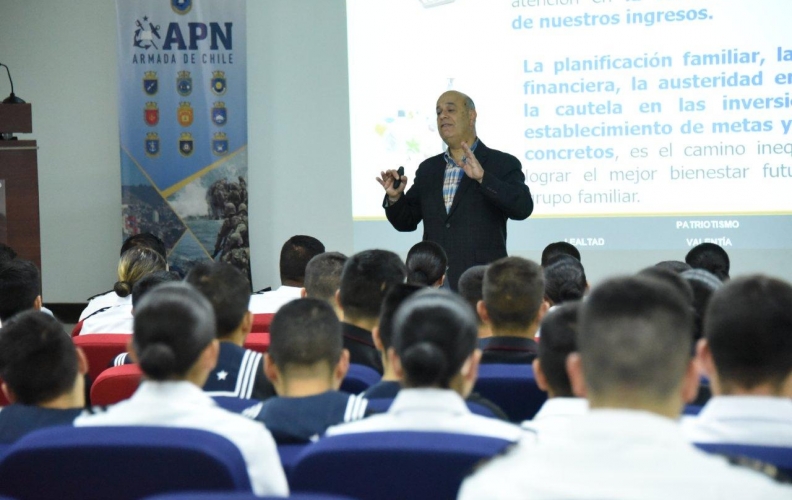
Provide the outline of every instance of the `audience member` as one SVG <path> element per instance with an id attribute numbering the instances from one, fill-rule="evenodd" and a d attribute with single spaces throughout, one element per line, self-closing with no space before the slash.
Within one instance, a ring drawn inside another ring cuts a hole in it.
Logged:
<path id="1" fill-rule="evenodd" d="M 670 260 L 662 261 L 657 263 L 654 267 L 668 270 L 678 274 L 680 274 L 685 271 L 692 269 L 690 265 L 684 262 L 680 261 Z"/>
<path id="2" fill-rule="evenodd" d="M 13 259 L 4 263 L 0 269 L 0 320 L 3 324 L 10 318 L 16 314 L 31 309 L 40 310 L 42 306 L 42 301 L 40 289 L 40 276 L 38 268 L 30 261 L 19 259 Z"/>
<path id="3" fill-rule="evenodd" d="M 548 306 L 544 299 L 544 281 L 542 268 L 534 262 L 518 257 L 506 257 L 489 265 L 483 280 L 483 300 L 478 303 L 477 312 L 484 322 L 489 324 L 492 336 L 483 346 L 482 363 L 530 364 L 536 358 L 537 344 L 534 338 Z"/>
<path id="4" fill-rule="evenodd" d="M 671 286 L 692 306 L 694 298 L 693 291 L 690 285 L 680 274 L 665 268 L 654 266 L 650 266 L 638 272 L 638 276 L 644 277 L 661 281 Z"/>
<path id="5" fill-rule="evenodd" d="M 288 495 L 288 486 L 272 436 L 263 425 L 217 407 L 209 395 L 200 389 L 217 363 L 219 348 L 216 336 L 216 322 L 211 303 L 190 285 L 185 283 L 168 283 L 155 288 L 144 297 L 134 317 L 134 330 L 131 352 L 144 374 L 145 379 L 131 398 L 108 408 L 104 413 L 79 417 L 75 422 L 75 426 L 97 426 L 150 425 L 194 428 L 216 433 L 227 438 L 238 447 L 246 463 L 253 491 L 257 495 Z"/>
<path id="6" fill-rule="evenodd" d="M 366 400 L 360 396 L 352 395 L 338 390 L 349 367 L 349 352 L 344 349 L 340 323 L 332 307 L 326 302 L 319 299 L 306 298 L 293 301 L 283 306 L 274 317 L 270 331 L 270 344 L 266 359 L 266 373 L 274 385 L 278 395 L 262 403 L 246 414 L 255 415 L 255 419 L 264 422 L 278 444 L 306 442 L 317 439 L 329 426 L 360 419 L 365 415 Z"/>
<path id="7" fill-rule="evenodd" d="M 449 292 L 437 290 L 424 290 L 411 295 L 397 311 L 393 321 L 393 348 L 390 352 L 390 360 L 404 387 L 398 394 L 387 413 L 373 416 L 360 421 L 331 427 L 326 435 L 383 431 L 433 431 L 487 436 L 516 441 L 526 434 L 517 426 L 494 419 L 472 414 L 463 399 L 470 393 L 475 382 L 481 353 L 476 347 L 477 333 L 475 314 L 460 297 Z"/>
<path id="8" fill-rule="evenodd" d="M 544 267 L 548 265 L 559 256 L 564 255 L 570 256 L 582 263 L 580 252 L 575 246 L 570 243 L 561 241 L 547 245 L 544 249 L 541 258 L 541 266 Z"/>
<path id="9" fill-rule="evenodd" d="M 708 401 L 698 416 L 684 419 L 681 427 L 692 442 L 713 442 L 792 447 L 792 286 L 780 280 L 759 275 L 734 279 L 713 294 L 707 311 L 704 326 L 704 337 L 698 344 L 698 359 L 709 377 L 714 397 Z"/>
<path id="10" fill-rule="evenodd" d="M 584 269 L 580 261 L 568 256 L 559 256 L 553 260 L 553 263 L 543 267 L 544 283 L 544 297 L 550 306 L 558 305 L 568 301 L 576 301 L 582 299 L 589 287 Z"/>
<path id="11" fill-rule="evenodd" d="M 348 259 L 347 255 L 337 252 L 325 252 L 314 257 L 306 264 L 304 285 L 301 295 L 304 298 L 313 298 L 324 300 L 330 304 L 336 312 L 339 318 L 341 318 L 341 311 L 335 299 L 336 293 L 340 287 L 341 276 L 344 266 Z"/>
<path id="12" fill-rule="evenodd" d="M 408 273 L 407 278 L 407 282 L 419 285 L 438 288 L 444 285 L 448 263 L 448 259 L 446 253 L 440 245 L 431 241 L 421 241 L 413 246 L 409 251 L 407 256 L 406 265 Z"/>
<path id="13" fill-rule="evenodd" d="M 693 293 L 693 306 L 695 313 L 695 325 L 694 338 L 697 340 L 701 338 L 703 329 L 703 324 L 708 304 L 712 294 L 722 286 L 724 283 L 711 273 L 703 269 L 691 269 L 680 273 L 681 277 L 686 280 Z"/>
<path id="14" fill-rule="evenodd" d="M 342 273 L 340 287 L 337 293 L 337 303 L 342 311 L 344 320 L 342 327 L 344 338 L 344 346 L 350 353 L 350 363 L 370 366 L 382 374 L 383 370 L 380 355 L 375 346 L 371 331 L 379 322 L 380 308 L 385 295 L 391 286 L 405 282 L 407 273 L 405 265 L 395 253 L 383 250 L 368 250 L 353 255 L 346 263 Z"/>
<path id="15" fill-rule="evenodd" d="M 580 302 L 568 302 L 549 311 L 541 323 L 542 337 L 538 347 L 538 356 L 532 363 L 537 384 L 540 389 L 548 393 L 548 398 L 533 419 L 523 423 L 523 427 L 538 431 L 540 440 L 548 432 L 556 433 L 565 428 L 575 418 L 587 412 L 588 404 L 585 398 L 576 397 L 572 389 L 566 366 L 567 357 L 576 350 L 576 340 Z"/>
<path id="16" fill-rule="evenodd" d="M 692 341 L 692 313 L 686 299 L 667 283 L 643 277 L 629 277 L 610 280 L 595 288 L 581 307 L 577 340 L 578 353 L 569 354 L 567 365 L 574 393 L 587 396 L 591 410 L 550 440 L 539 439 L 535 444 L 520 445 L 480 469 L 463 483 L 459 499 L 485 498 L 580 499 L 586 498 L 631 499 L 687 498 L 706 499 L 737 498 L 789 498 L 792 489 L 781 487 L 757 472 L 733 467 L 722 458 L 705 454 L 687 442 L 676 421 L 684 402 L 694 396 L 698 382 L 697 371 L 689 354 Z"/>
<path id="17" fill-rule="evenodd" d="M 688 252 L 685 258 L 685 262 L 695 269 L 703 269 L 708 271 L 724 282 L 729 280 L 730 262 L 727 252 L 721 247 L 715 243 L 705 242 L 696 246 Z"/>
<path id="18" fill-rule="evenodd" d="M 6 244 L 0 243 L 0 265 L 5 263 L 16 258 L 17 258 L 17 254 L 15 250 Z"/>
<path id="19" fill-rule="evenodd" d="M 278 289 L 271 291 L 263 291 L 257 292 L 251 296 L 249 308 L 253 314 L 274 314 L 281 307 L 290 301 L 301 297 L 306 275 L 306 266 L 312 258 L 325 252 L 325 246 L 317 239 L 311 236 L 295 235 L 285 242 L 281 250 L 279 264 L 281 285 Z"/>
<path id="20" fill-rule="evenodd" d="M 491 330 L 488 324 L 484 322 L 478 314 L 477 309 L 478 302 L 482 300 L 483 296 L 482 287 L 484 276 L 488 265 L 479 265 L 470 268 L 461 275 L 458 285 L 458 294 L 471 305 L 472 309 L 476 312 L 478 320 L 478 337 L 480 340 L 480 345 L 485 342 L 484 340 L 492 336 Z"/>
<path id="21" fill-rule="evenodd" d="M 84 376 L 89 368 L 83 351 L 75 347 L 70 337 L 56 319 L 46 313 L 30 310 L 21 313 L 6 321 L 0 331 L 0 377 L 3 381 L 2 390 L 12 404 L 0 410 L 0 444 L 10 444 L 29 432 L 46 427 L 58 425 L 70 425 L 85 407 Z"/>

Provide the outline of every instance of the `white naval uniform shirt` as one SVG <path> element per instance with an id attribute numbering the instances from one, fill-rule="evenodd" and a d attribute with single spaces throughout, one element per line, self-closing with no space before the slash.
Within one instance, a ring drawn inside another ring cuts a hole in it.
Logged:
<path id="1" fill-rule="evenodd" d="M 606 409 L 595 409 L 577 419 L 563 435 L 552 440 L 520 443 L 503 456 L 495 458 L 464 481 L 458 498 L 462 500 L 477 499 L 511 499 L 554 500 L 560 499 L 659 500 L 792 499 L 792 486 L 782 486 L 760 473 L 729 464 L 724 458 L 704 453 L 689 443 L 674 420 L 645 411 Z"/>
<path id="2" fill-rule="evenodd" d="M 453 390 L 429 388 L 401 389 L 386 413 L 375 415 L 358 421 L 331 427 L 326 432 L 326 436 L 354 433 L 389 431 L 418 431 L 469 434 L 502 439 L 510 441 L 517 441 L 523 438 L 534 439 L 533 433 L 524 430 L 513 424 L 471 413 L 462 397 Z"/>
<path id="3" fill-rule="evenodd" d="M 133 323 L 132 306 L 130 301 L 129 303 L 110 307 L 105 310 L 101 310 L 84 319 L 79 335 L 94 334 L 133 334 Z"/>
<path id="4" fill-rule="evenodd" d="M 692 443 L 722 443 L 769 446 L 792 447 L 792 399 L 767 396 L 715 396 L 708 401 L 697 416 L 684 417 L 681 422 L 682 431 Z"/>
<path id="5" fill-rule="evenodd" d="M 81 321 L 98 310 L 105 307 L 113 307 L 119 305 L 123 305 L 127 304 L 131 306 L 132 300 L 131 294 L 125 297 L 118 296 L 114 291 L 111 291 L 93 298 L 88 303 L 87 307 L 80 313 L 79 321 Z"/>
<path id="6" fill-rule="evenodd" d="M 302 288 L 298 287 L 293 287 L 284 285 L 273 291 L 250 295 L 249 310 L 254 314 L 274 314 L 285 304 L 293 300 L 301 298 L 301 292 Z"/>
<path id="7" fill-rule="evenodd" d="M 213 432 L 226 438 L 236 445 L 245 460 L 253 492 L 258 495 L 288 496 L 289 490 L 274 440 L 264 425 L 218 407 L 211 398 L 198 387 L 188 381 L 162 382 L 144 381 L 131 398 L 110 407 L 103 413 L 81 416 L 75 420 L 74 426 L 156 426 L 190 428 Z"/>
<path id="8" fill-rule="evenodd" d="M 565 432 L 566 428 L 576 418 L 588 412 L 588 402 L 585 398 L 569 397 L 555 397 L 547 400 L 533 418 L 534 419 L 523 421 L 521 425 L 524 429 L 536 431 L 540 440 L 545 436 L 554 435 L 560 432 Z"/>

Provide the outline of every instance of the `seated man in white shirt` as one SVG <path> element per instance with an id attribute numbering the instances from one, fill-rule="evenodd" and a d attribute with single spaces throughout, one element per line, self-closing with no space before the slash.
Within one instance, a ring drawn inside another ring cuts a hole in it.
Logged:
<path id="1" fill-rule="evenodd" d="M 142 425 L 193 428 L 213 432 L 227 438 L 238 447 L 246 463 L 253 491 L 258 495 L 288 496 L 288 486 L 272 436 L 263 425 L 219 408 L 201 388 L 217 362 L 219 349 L 216 333 L 215 319 L 211 304 L 191 286 L 185 283 L 167 283 L 154 289 L 142 299 L 134 319 L 134 332 L 130 351 L 144 374 L 145 380 L 131 398 L 108 408 L 105 413 L 80 417 L 75 422 L 75 426 L 129 426 Z"/>
<path id="2" fill-rule="evenodd" d="M 563 432 L 573 419 L 586 413 L 588 409 L 588 403 L 585 398 L 575 397 L 566 368 L 566 360 L 568 355 L 576 351 L 576 335 L 580 302 L 568 302 L 554 308 L 546 315 L 541 324 L 542 336 L 538 346 L 538 357 L 532 362 L 538 388 L 548 393 L 548 398 L 533 419 L 523 422 L 523 427 L 537 431 L 540 440 L 552 433 Z"/>
<path id="3" fill-rule="evenodd" d="M 295 299 L 301 298 L 305 279 L 305 270 L 308 263 L 313 257 L 325 252 L 325 246 L 317 239 L 311 236 L 295 235 L 285 242 L 281 250 L 279 264 L 281 285 L 278 289 L 271 291 L 259 291 L 251 296 L 249 308 L 253 314 L 275 314 L 281 306 Z"/>
<path id="4" fill-rule="evenodd" d="M 714 397 L 709 400 L 697 416 L 683 419 L 682 427 L 691 442 L 737 444 L 792 447 L 792 285 L 777 279 L 759 275 L 740 278 L 729 282 L 713 294 L 705 316 L 704 337 L 698 343 L 698 358 L 709 378 Z"/>
<path id="5" fill-rule="evenodd" d="M 773 499 L 792 498 L 792 488 L 780 485 L 758 472 L 729 465 L 724 458 L 705 454 L 687 442 L 676 421 L 685 401 L 695 396 L 698 385 L 698 373 L 691 357 L 693 317 L 689 303 L 669 284 L 645 276 L 610 279 L 596 287 L 581 307 L 577 342 L 578 352 L 569 355 L 567 363 L 572 387 L 576 394 L 586 394 L 591 409 L 561 435 L 534 443 L 522 443 L 478 470 L 463 483 L 459 496 L 462 500 L 483 498 L 568 499 L 596 499 L 627 500 L 686 498 L 694 499 L 752 498 Z"/>
<path id="6" fill-rule="evenodd" d="M 360 421 L 332 427 L 327 431 L 327 436 L 351 433 L 387 431 L 424 431 L 479 435 L 513 441 L 532 435 L 509 423 L 473 414 L 469 410 L 464 399 L 471 391 L 476 379 L 481 352 L 476 346 L 478 329 L 475 314 L 462 298 L 449 292 L 440 290 L 423 290 L 413 294 L 400 306 L 393 320 L 393 349 L 389 351 L 390 361 L 405 387 L 399 392 L 387 413 L 376 415 Z"/>

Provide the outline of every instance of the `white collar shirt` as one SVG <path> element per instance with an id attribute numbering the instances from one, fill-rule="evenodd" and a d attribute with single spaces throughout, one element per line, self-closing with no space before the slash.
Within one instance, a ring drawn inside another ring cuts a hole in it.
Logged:
<path id="1" fill-rule="evenodd" d="M 517 441 L 525 437 L 533 440 L 533 433 L 509 423 L 471 413 L 462 397 L 453 390 L 429 388 L 401 389 L 386 413 L 369 417 L 358 421 L 331 427 L 326 431 L 328 436 L 341 434 L 388 431 L 415 431 L 469 434 L 502 439 L 510 441 Z"/>
<path id="2" fill-rule="evenodd" d="M 251 295 L 249 306 L 249 310 L 254 314 L 274 314 L 285 304 L 293 300 L 301 298 L 301 287 L 295 287 L 282 285 L 277 289 L 272 291 Z"/>
<path id="3" fill-rule="evenodd" d="M 597 409 L 579 417 L 561 437 L 546 442 L 539 438 L 535 443 L 521 442 L 503 456 L 498 457 L 479 469 L 463 483 L 458 499 L 511 499 L 554 500 L 561 499 L 658 500 L 679 499 L 702 500 L 747 499 L 779 500 L 792 498 L 792 487 L 776 484 L 772 479 L 752 470 L 730 465 L 723 458 L 706 454 L 692 446 L 682 434 L 676 421 L 649 412 L 629 410 Z"/>
<path id="4" fill-rule="evenodd" d="M 81 321 L 98 310 L 107 307 L 112 307 L 120 305 L 129 305 L 131 308 L 132 299 L 131 295 L 124 297 L 118 296 L 113 290 L 104 294 L 95 297 L 89 301 L 87 306 L 80 315 L 79 320 Z"/>
<path id="5" fill-rule="evenodd" d="M 542 406 L 532 420 L 527 420 L 522 423 L 522 427 L 527 430 L 531 430 L 538 433 L 538 439 L 561 432 L 565 431 L 568 425 L 578 417 L 587 413 L 588 409 L 588 402 L 585 398 L 567 397 L 555 397 L 547 400 Z"/>
<path id="6" fill-rule="evenodd" d="M 75 420 L 74 426 L 161 426 L 199 429 L 215 433 L 229 439 L 240 451 L 246 463 L 253 491 L 257 495 L 287 496 L 289 492 L 287 483 L 274 440 L 264 425 L 218 407 L 211 398 L 195 385 L 185 381 L 163 382 L 144 381 L 131 398 L 108 408 L 106 412 L 92 415 L 82 415 Z"/>
<path id="7" fill-rule="evenodd" d="M 132 307 L 131 302 L 129 304 L 117 305 L 96 313 L 83 320 L 82 326 L 79 335 L 94 334 L 133 334 L 133 322 Z"/>
<path id="8" fill-rule="evenodd" d="M 686 417 L 682 419 L 681 426 L 684 433 L 692 443 L 723 443 L 770 446 L 792 447 L 792 399 L 767 396 L 716 396 L 709 400 L 697 416 Z"/>

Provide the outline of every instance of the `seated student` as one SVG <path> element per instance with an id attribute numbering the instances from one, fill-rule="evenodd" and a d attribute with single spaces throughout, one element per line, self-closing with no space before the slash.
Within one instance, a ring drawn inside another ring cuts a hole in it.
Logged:
<path id="1" fill-rule="evenodd" d="M 551 263 L 543 267 L 543 273 L 545 285 L 545 299 L 551 307 L 569 301 L 576 301 L 582 299 L 587 292 L 589 288 L 584 268 L 578 260 L 568 256 L 558 256 Z"/>
<path id="2" fill-rule="evenodd" d="M 113 290 L 96 295 L 88 299 L 88 305 L 81 313 L 79 319 L 81 321 L 98 310 L 107 307 L 119 305 L 128 305 L 131 288 L 138 279 L 144 275 L 136 272 L 134 277 L 130 276 L 129 263 L 122 263 L 120 260 L 118 268 L 118 282 L 114 285 Z M 135 248 L 145 248 L 154 251 L 166 265 L 161 268 L 167 270 L 167 257 L 165 245 L 161 239 L 150 233 L 141 233 L 127 238 L 122 245 L 120 252 L 121 258 L 128 251 Z"/>
<path id="3" fill-rule="evenodd" d="M 305 278 L 306 267 L 309 261 L 314 257 L 325 252 L 325 246 L 317 239 L 311 236 L 295 235 L 285 242 L 281 249 L 279 265 L 281 285 L 278 289 L 271 291 L 267 289 L 257 292 L 250 297 L 249 309 L 254 314 L 274 314 L 283 305 L 301 296 Z"/>
<path id="4" fill-rule="evenodd" d="M 215 317 L 210 303 L 190 285 L 185 283 L 168 283 L 155 288 L 144 297 L 136 311 L 131 349 L 132 356 L 139 364 L 145 379 L 132 397 L 108 408 L 104 413 L 80 417 L 74 422 L 75 426 L 132 426 L 141 425 L 192 428 L 216 433 L 228 439 L 238 447 L 246 463 L 253 491 L 258 495 L 288 495 L 288 486 L 272 436 L 263 425 L 217 407 L 213 400 L 201 389 L 217 362 L 219 348 L 216 336 Z"/>
<path id="5" fill-rule="evenodd" d="M 306 442 L 317 439 L 329 426 L 360 419 L 365 415 L 366 400 L 362 397 L 338 391 L 349 366 L 349 353 L 343 347 L 340 323 L 331 306 L 323 300 L 306 298 L 293 301 L 283 306 L 274 317 L 270 332 L 270 344 L 266 359 L 266 374 L 275 386 L 278 396 L 269 399 L 245 414 L 263 422 L 272 434 L 278 444 Z"/>
<path id="6" fill-rule="evenodd" d="M 570 256 L 581 262 L 581 256 L 579 251 L 575 246 L 567 242 L 561 241 L 559 242 L 551 243 L 544 248 L 541 258 L 541 266 L 544 268 L 557 258 L 560 255 Z"/>
<path id="7" fill-rule="evenodd" d="M 421 241 L 413 246 L 409 251 L 405 262 L 408 271 L 407 282 L 414 284 L 436 288 L 442 287 L 445 281 L 448 264 L 448 259 L 444 250 L 439 244 L 429 241 Z"/>
<path id="8" fill-rule="evenodd" d="M 730 264 L 730 260 L 726 251 L 716 243 L 706 242 L 696 246 L 688 252 L 685 258 L 685 262 L 695 269 L 703 269 L 711 273 L 724 282 L 729 280 Z"/>
<path id="9" fill-rule="evenodd" d="M 12 259 L 5 262 L 0 269 L 0 320 L 3 324 L 15 314 L 31 309 L 40 310 L 42 306 L 42 300 L 40 292 L 40 274 L 38 269 L 32 262 L 20 259 Z"/>
<path id="10" fill-rule="evenodd" d="M 534 373 L 538 387 L 548 393 L 548 399 L 532 419 L 522 423 L 524 428 L 538 431 L 540 440 L 545 434 L 565 429 L 571 420 L 587 412 L 588 404 L 585 398 L 576 397 L 573 392 L 566 367 L 567 356 L 576 351 L 575 339 L 578 321 L 579 302 L 568 302 L 550 310 L 541 323 L 542 337 L 538 347 L 538 356 L 533 362 Z"/>
<path id="11" fill-rule="evenodd" d="M 115 284 L 114 289 L 116 300 L 115 304 L 105 306 L 95 310 L 91 313 L 81 317 L 82 326 L 79 333 L 81 335 L 98 333 L 107 334 L 132 334 L 132 306 L 131 295 L 134 285 L 142 278 L 152 273 L 165 270 L 167 266 L 166 262 L 159 253 L 149 247 L 137 246 L 126 251 L 121 257 L 118 268 L 119 281 Z M 94 305 L 92 300 L 89 307 Z"/>
<path id="12" fill-rule="evenodd" d="M 0 444 L 10 444 L 29 432 L 45 427 L 60 425 L 70 425 L 85 407 L 84 376 L 88 369 L 86 358 L 82 351 L 75 347 L 70 337 L 55 318 L 39 311 L 30 310 L 21 313 L 8 320 L 0 331 L 0 377 L 3 381 L 2 390 L 12 404 L 0 410 Z"/>
<path id="13" fill-rule="evenodd" d="M 477 375 L 480 352 L 476 347 L 477 333 L 475 314 L 461 298 L 449 292 L 437 290 L 424 290 L 414 294 L 401 305 L 393 320 L 393 349 L 389 351 L 392 363 L 404 386 L 386 413 L 372 416 L 362 420 L 329 428 L 326 435 L 384 431 L 428 431 L 478 435 L 516 441 L 528 434 L 517 426 L 494 419 L 472 414 L 463 400 L 471 391 Z"/>
<path id="14" fill-rule="evenodd" d="M 714 397 L 709 400 L 697 416 L 683 419 L 681 428 L 692 442 L 723 443 L 792 447 L 792 286 L 784 281 L 760 275 L 753 275 L 732 280 L 713 294 L 706 314 L 703 339 L 698 342 L 698 357 L 708 376 Z"/>
<path id="15" fill-rule="evenodd" d="M 325 252 L 314 257 L 306 264 L 304 285 L 301 295 L 302 297 L 315 298 L 324 300 L 330 304 L 336 312 L 339 318 L 341 318 L 341 311 L 335 299 L 336 293 L 340 287 L 341 276 L 343 268 L 349 258 L 340 252 Z"/>
<path id="16" fill-rule="evenodd" d="M 702 336 L 704 320 L 709 301 L 714 292 L 723 286 L 723 282 L 711 273 L 703 269 L 690 269 L 680 273 L 680 277 L 686 280 L 693 293 L 693 306 L 695 313 L 695 332 L 694 336 L 696 340 L 700 339 Z"/>
<path id="17" fill-rule="evenodd" d="M 792 488 L 780 486 L 758 472 L 732 466 L 723 458 L 709 455 L 695 448 L 685 438 L 676 421 L 684 402 L 694 396 L 698 381 L 698 373 L 690 354 L 692 342 L 692 313 L 686 300 L 669 284 L 644 277 L 628 277 L 609 280 L 595 287 L 581 306 L 577 339 L 578 352 L 568 356 L 567 367 L 574 392 L 579 395 L 586 394 L 591 410 L 551 439 L 521 444 L 480 468 L 462 484 L 460 500 L 485 498 L 578 499 L 628 499 L 633 500 L 674 498 L 697 499 L 747 498 L 778 499 L 792 497 Z"/>
<path id="18" fill-rule="evenodd" d="M 468 269 L 460 276 L 457 293 L 469 303 L 475 312 L 478 302 L 482 300 L 482 286 L 484 275 L 488 266 L 486 265 L 478 265 Z M 479 321 L 478 334 L 480 348 L 486 344 L 486 340 L 493 335 L 488 324 L 482 321 L 481 317 L 477 313 L 478 323 Z"/>
<path id="19" fill-rule="evenodd" d="M 405 265 L 395 253 L 383 250 L 367 250 L 354 255 L 347 261 L 342 272 L 340 287 L 336 295 L 336 301 L 343 314 L 342 328 L 344 337 L 344 348 L 350 352 L 350 362 L 371 367 L 380 373 L 384 372 L 380 355 L 375 346 L 371 332 L 374 327 L 378 325 L 381 304 L 385 295 L 390 287 L 405 281 L 407 273 Z"/>
<path id="20" fill-rule="evenodd" d="M 506 257 L 489 265 L 485 274 L 483 284 L 483 300 L 478 303 L 477 310 L 480 317 L 489 325 L 493 335 L 483 346 L 482 364 L 530 364 L 536 358 L 537 344 L 534 339 L 542 319 L 548 308 L 548 304 L 544 300 L 544 281 L 542 268 L 534 262 L 518 257 Z"/>
<path id="21" fill-rule="evenodd" d="M 654 267 L 666 269 L 675 273 L 680 274 L 685 271 L 693 269 L 690 265 L 684 262 L 680 261 L 670 260 L 657 262 Z"/>

